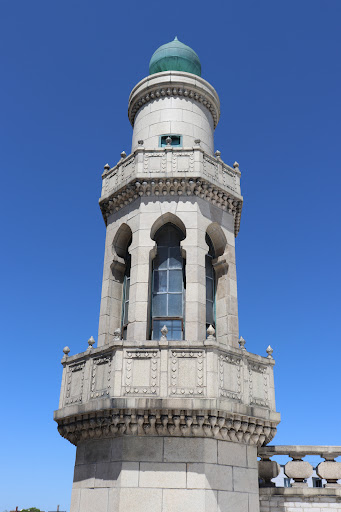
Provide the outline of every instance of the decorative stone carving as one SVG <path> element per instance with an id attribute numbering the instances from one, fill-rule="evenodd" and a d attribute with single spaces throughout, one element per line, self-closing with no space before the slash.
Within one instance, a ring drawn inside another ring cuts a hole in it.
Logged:
<path id="1" fill-rule="evenodd" d="M 93 361 L 91 376 L 91 385 L 90 398 L 96 398 L 105 396 L 109 395 L 111 386 L 111 375 L 112 359 L 110 355 L 106 356 L 102 356 L 94 358 Z"/>
<path id="2" fill-rule="evenodd" d="M 161 338 L 159 338 L 163 341 L 167 341 L 167 339 L 168 329 L 166 325 L 164 325 L 161 330 Z"/>
<path id="3" fill-rule="evenodd" d="M 241 366 L 242 362 L 241 358 L 228 354 L 220 354 L 219 359 L 219 395 L 230 399 L 240 401 L 242 397 L 242 389 Z"/>
<path id="4" fill-rule="evenodd" d="M 66 391 L 65 404 L 76 404 L 82 402 L 82 398 L 84 378 L 84 373 L 85 361 L 79 363 L 73 364 L 67 366 L 67 378 Z"/>
<path id="5" fill-rule="evenodd" d="M 130 350 L 125 353 L 123 384 L 123 393 L 126 395 L 135 395 L 139 396 L 150 395 L 159 395 L 159 352 L 154 350 Z"/>
<path id="6" fill-rule="evenodd" d="M 63 350 L 64 356 L 64 357 L 68 357 L 68 356 L 70 352 L 70 348 L 67 346 L 65 346 Z"/>
<path id="7" fill-rule="evenodd" d="M 269 379 L 267 366 L 261 364 L 257 364 L 249 362 L 248 368 L 249 374 L 249 401 L 250 405 L 256 405 L 261 406 L 268 407 L 269 403 Z"/>
<path id="8" fill-rule="evenodd" d="M 170 354 L 170 384 L 169 395 L 178 396 L 205 396 L 205 377 L 204 358 L 205 354 L 203 351 L 193 350 L 173 350 Z"/>
<path id="9" fill-rule="evenodd" d="M 95 344 L 95 338 L 94 340 L 93 336 L 91 336 L 88 341 L 88 350 L 91 350 L 92 349 L 94 344 Z"/>
<path id="10" fill-rule="evenodd" d="M 243 337 L 240 337 L 238 341 L 240 349 L 243 351 L 246 351 L 245 346 L 246 341 L 245 340 Z"/>
<path id="11" fill-rule="evenodd" d="M 276 432 L 275 426 L 255 418 L 242 416 L 231 413 L 227 414 L 217 410 L 205 411 L 194 411 L 149 409 L 141 411 L 129 409 L 112 409 L 89 415 L 88 414 L 70 417 L 58 421 L 58 432 L 76 446 L 79 441 L 92 438 L 117 437 L 124 435 L 153 436 L 206 437 L 261 446 L 265 442 L 270 442 Z"/>
<path id="12" fill-rule="evenodd" d="M 209 182 L 199 179 L 196 180 L 189 177 L 180 179 L 173 178 L 161 179 L 157 180 L 150 178 L 133 181 L 128 185 L 116 192 L 114 192 L 108 200 L 101 200 L 100 205 L 103 216 L 106 222 L 108 218 L 113 212 L 118 211 L 123 207 L 131 202 L 139 196 L 180 195 L 196 195 L 218 206 L 222 209 L 232 214 L 235 220 L 235 237 L 238 233 L 240 224 L 242 201 L 234 198 L 218 188 L 213 188 Z"/>
<path id="13" fill-rule="evenodd" d="M 273 359 L 272 355 L 273 351 L 272 347 L 269 345 L 266 350 L 266 351 L 268 355 L 267 357 L 270 359 Z"/>
<path id="14" fill-rule="evenodd" d="M 208 335 L 207 338 L 208 341 L 214 341 L 216 340 L 215 335 L 215 330 L 213 326 L 211 325 L 210 324 L 206 331 Z"/>
<path id="15" fill-rule="evenodd" d="M 194 153 L 194 151 L 190 152 L 173 153 L 172 158 L 172 172 L 176 174 L 177 173 L 185 173 L 193 171 L 194 165 Z"/>

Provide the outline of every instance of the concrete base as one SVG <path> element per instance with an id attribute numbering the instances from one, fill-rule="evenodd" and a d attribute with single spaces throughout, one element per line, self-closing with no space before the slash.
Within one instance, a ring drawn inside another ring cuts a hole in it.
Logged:
<path id="1" fill-rule="evenodd" d="M 110 439 L 89 440 L 78 443 L 70 512 L 232 512 L 259 512 L 259 499 L 257 457 L 257 447 L 205 438 L 151 437 L 135 437 L 127 436 Z"/>

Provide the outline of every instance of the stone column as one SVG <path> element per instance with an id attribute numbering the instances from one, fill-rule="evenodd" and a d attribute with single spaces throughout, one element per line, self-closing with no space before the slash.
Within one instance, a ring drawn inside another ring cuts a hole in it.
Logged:
<path id="1" fill-rule="evenodd" d="M 205 257 L 209 249 L 205 241 L 205 232 L 197 228 L 188 228 L 186 239 L 181 242 L 181 247 L 186 253 L 186 289 L 185 312 L 185 341 L 202 342 L 206 339 L 206 290 Z"/>
<path id="2" fill-rule="evenodd" d="M 129 249 L 131 256 L 131 265 L 130 292 L 128 318 L 127 339 L 133 341 L 142 341 L 148 339 L 148 332 L 150 309 L 150 292 L 149 287 L 151 271 L 151 263 L 153 250 L 155 243 L 150 237 L 150 229 L 139 229 L 133 233 L 132 243 Z"/>

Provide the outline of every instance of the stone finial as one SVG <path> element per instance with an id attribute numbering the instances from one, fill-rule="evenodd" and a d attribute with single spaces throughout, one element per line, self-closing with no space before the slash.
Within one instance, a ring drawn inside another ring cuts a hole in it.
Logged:
<path id="1" fill-rule="evenodd" d="M 168 329 L 166 325 L 164 325 L 161 330 L 161 332 L 162 336 L 161 336 L 160 340 L 165 341 L 167 340 Z"/>
<path id="2" fill-rule="evenodd" d="M 65 357 L 68 357 L 70 350 L 71 349 L 67 346 L 66 345 L 63 349 L 63 354 L 64 352 Z"/>
<path id="3" fill-rule="evenodd" d="M 104 170 L 106 171 L 110 170 L 110 166 L 108 163 L 104 165 Z"/>
<path id="4" fill-rule="evenodd" d="M 121 339 L 121 327 L 120 329 L 119 327 L 114 330 L 114 335 L 113 339 L 116 341 L 122 340 Z"/>
<path id="5" fill-rule="evenodd" d="M 139 141 L 138 139 L 138 144 L 139 146 L 143 146 L 144 142 L 144 140 L 140 139 Z"/>
<path id="6" fill-rule="evenodd" d="M 166 139 L 166 142 L 167 146 L 170 146 L 172 141 L 172 138 L 168 136 Z"/>
<path id="7" fill-rule="evenodd" d="M 238 341 L 240 349 L 243 351 L 246 351 L 245 346 L 246 340 L 241 336 Z"/>
<path id="8" fill-rule="evenodd" d="M 236 160 L 233 165 L 234 168 L 239 168 L 239 164 Z"/>
<path id="9" fill-rule="evenodd" d="M 208 325 L 210 326 L 208 327 L 206 333 L 207 331 L 208 337 L 207 335 L 207 340 L 214 341 L 215 341 L 215 330 L 213 326 L 212 325 Z"/>
<path id="10" fill-rule="evenodd" d="M 221 152 L 218 150 L 216 150 L 215 154 L 216 158 L 220 158 L 221 156 Z"/>
<path id="11" fill-rule="evenodd" d="M 126 158 L 126 156 L 127 156 L 125 151 L 122 151 L 120 155 L 122 159 Z"/>
<path id="12" fill-rule="evenodd" d="M 266 350 L 267 354 L 268 354 L 267 358 L 272 359 L 273 359 L 272 355 L 273 351 L 272 347 L 269 345 Z"/>
<path id="13" fill-rule="evenodd" d="M 201 140 L 202 139 L 195 139 L 194 142 L 196 145 L 200 146 Z"/>
<path id="14" fill-rule="evenodd" d="M 91 350 L 93 346 L 95 343 L 95 338 L 94 340 L 93 336 L 91 336 L 88 341 L 88 350 Z"/>

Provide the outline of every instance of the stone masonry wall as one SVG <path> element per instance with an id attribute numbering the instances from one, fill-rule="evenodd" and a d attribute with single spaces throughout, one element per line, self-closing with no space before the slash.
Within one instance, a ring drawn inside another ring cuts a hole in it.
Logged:
<path id="1" fill-rule="evenodd" d="M 257 459 L 256 447 L 211 439 L 154 438 L 134 437 L 127 438 L 122 437 L 113 439 L 91 440 L 78 444 L 70 512 L 92 512 L 97 509 L 106 512 L 144 512 L 148 510 L 156 512 L 259 512 L 259 505 Z"/>
<path id="2" fill-rule="evenodd" d="M 306 488 L 294 489 L 301 495 L 292 495 L 289 488 L 281 489 L 281 491 L 289 493 L 286 495 L 278 495 L 274 494 L 269 496 L 262 495 L 263 488 L 260 491 L 260 512 L 331 512 L 341 512 L 341 495 L 333 495 L 333 489 L 328 489 Z M 276 492 L 277 488 L 270 490 Z M 330 492 L 326 493 L 326 491 L 332 491 Z"/>

